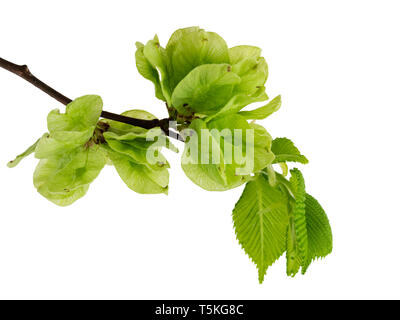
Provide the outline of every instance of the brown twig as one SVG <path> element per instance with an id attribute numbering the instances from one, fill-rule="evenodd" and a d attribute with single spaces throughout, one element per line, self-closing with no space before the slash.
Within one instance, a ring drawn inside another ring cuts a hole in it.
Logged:
<path id="1" fill-rule="evenodd" d="M 17 75 L 32 84 L 58 101 L 64 105 L 68 105 L 72 100 L 57 91 L 51 87 L 34 76 L 30 71 L 27 65 L 18 65 L 4 59 L 0 57 L 0 67 L 1 67 Z M 169 118 L 162 119 L 146 120 L 129 117 L 113 113 L 106 111 L 102 111 L 101 117 L 112 120 L 148 129 L 159 127 L 163 130 L 165 134 L 177 140 L 184 141 L 182 137 L 177 133 L 169 129 Z"/>

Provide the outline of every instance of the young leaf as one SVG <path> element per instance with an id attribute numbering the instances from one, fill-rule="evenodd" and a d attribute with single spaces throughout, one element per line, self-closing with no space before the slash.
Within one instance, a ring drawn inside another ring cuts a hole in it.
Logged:
<path id="1" fill-rule="evenodd" d="M 265 175 L 260 174 L 255 180 L 248 182 L 241 197 L 237 203 L 233 211 L 233 217 L 235 232 L 238 240 L 240 244 L 251 259 L 257 265 L 259 276 L 259 282 L 262 283 L 268 267 L 272 265 L 285 251 L 286 243 L 286 235 L 288 224 L 288 202 L 287 195 L 277 187 L 272 187 Z"/>
<path id="2" fill-rule="evenodd" d="M 278 111 L 281 106 L 281 96 L 278 96 L 272 100 L 266 105 L 262 107 L 249 111 L 242 111 L 238 113 L 247 119 L 261 120 L 267 117 L 273 113 L 277 111 Z"/>
<path id="3" fill-rule="evenodd" d="M 238 75 L 232 72 L 230 66 L 226 64 L 209 64 L 199 66 L 192 70 L 176 87 L 172 96 L 172 105 L 182 114 L 186 114 L 192 111 L 198 113 L 208 115 L 214 113 L 223 107 L 231 97 L 235 85 L 241 81 Z"/>
<path id="4" fill-rule="evenodd" d="M 136 65 L 139 72 L 144 78 L 149 80 L 154 83 L 155 89 L 155 94 L 157 98 L 161 100 L 166 101 L 161 88 L 161 85 L 158 71 L 152 65 L 147 59 L 144 54 L 144 46 L 141 42 L 136 42 L 137 49 L 135 55 L 136 61 Z"/>
<path id="5" fill-rule="evenodd" d="M 287 162 L 298 162 L 304 164 L 308 164 L 308 159 L 303 155 L 301 155 L 300 151 L 296 148 L 292 141 L 286 138 L 275 138 L 272 143 L 272 151 L 275 155 L 275 159 L 274 163 Z"/>
<path id="6" fill-rule="evenodd" d="M 306 196 L 304 178 L 299 170 L 295 168 L 291 170 L 291 176 L 290 181 L 294 198 L 294 202 L 291 207 L 287 242 L 287 275 L 293 276 L 298 272 L 299 266 L 304 266 L 308 253 L 308 243 L 307 226 L 305 210 L 305 194 Z"/>
<path id="7" fill-rule="evenodd" d="M 329 221 L 323 209 L 316 199 L 310 195 L 306 193 L 305 202 L 305 208 L 307 224 L 308 242 L 308 253 L 307 258 L 302 268 L 302 275 L 306 272 L 310 264 L 314 259 L 318 258 L 322 258 L 326 256 L 332 252 L 332 233 Z"/>
<path id="8" fill-rule="evenodd" d="M 10 168 L 12 168 L 18 165 L 22 159 L 23 159 L 31 154 L 35 152 L 36 147 L 40 139 L 39 138 L 36 142 L 25 151 L 19 155 L 13 160 L 8 162 L 7 166 Z"/>

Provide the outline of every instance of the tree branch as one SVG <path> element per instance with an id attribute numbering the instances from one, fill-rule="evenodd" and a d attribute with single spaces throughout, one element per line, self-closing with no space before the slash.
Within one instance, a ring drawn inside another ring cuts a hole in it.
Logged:
<path id="1" fill-rule="evenodd" d="M 64 105 L 68 105 L 72 100 L 57 91 L 34 76 L 30 71 L 27 65 L 18 65 L 4 59 L 0 57 L 0 67 L 1 67 L 17 75 L 32 84 L 58 101 Z M 162 119 L 146 120 L 129 117 L 105 111 L 102 110 L 101 117 L 112 120 L 148 129 L 159 127 L 163 130 L 165 134 L 177 140 L 184 141 L 182 137 L 177 133 L 169 129 L 169 118 Z"/>

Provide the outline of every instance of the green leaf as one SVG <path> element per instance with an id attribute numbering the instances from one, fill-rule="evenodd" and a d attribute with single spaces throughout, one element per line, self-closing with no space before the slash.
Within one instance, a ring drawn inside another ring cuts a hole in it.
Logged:
<path id="1" fill-rule="evenodd" d="M 235 73 L 231 72 L 231 67 L 226 64 L 210 64 L 198 66 L 194 69 L 178 84 L 173 93 L 172 98 L 172 105 L 182 114 L 186 114 L 192 112 L 208 115 L 216 112 L 224 106 L 231 97 L 235 85 L 239 83 L 240 79 Z"/>
<path id="2" fill-rule="evenodd" d="M 169 41 L 166 47 L 166 51 L 170 62 L 170 68 L 173 72 L 171 79 L 171 89 L 174 89 L 177 85 L 188 73 L 199 65 L 208 64 L 229 64 L 230 62 L 228 48 L 224 40 L 218 35 L 212 32 L 207 32 L 197 27 L 189 27 L 191 28 L 180 29 L 174 32 Z"/>
<path id="3" fill-rule="evenodd" d="M 262 107 L 249 111 L 242 111 L 238 113 L 247 119 L 261 120 L 264 119 L 273 113 L 277 111 L 278 111 L 281 106 L 281 96 L 278 96 L 272 100 L 266 105 Z"/>
<path id="4" fill-rule="evenodd" d="M 288 171 L 289 169 L 287 163 L 283 162 L 277 164 L 280 166 L 282 173 L 283 176 L 287 176 L 288 175 Z"/>
<path id="5" fill-rule="evenodd" d="M 34 174 L 34 186 L 37 188 L 38 192 L 51 201 L 58 205 L 63 206 L 69 205 L 81 197 L 87 192 L 89 185 L 98 175 L 106 162 L 106 158 L 102 151 L 100 150 L 98 144 L 90 147 L 81 147 L 63 155 L 58 157 L 43 159 L 39 162 Z"/>
<path id="6" fill-rule="evenodd" d="M 306 193 L 305 204 L 306 218 L 307 222 L 308 244 L 308 253 L 306 261 L 302 268 L 303 275 L 307 270 L 310 264 L 314 259 L 321 258 L 325 257 L 332 252 L 332 233 L 329 221 L 323 209 L 316 199 L 310 195 Z"/>
<path id="7" fill-rule="evenodd" d="M 298 162 L 304 164 L 308 164 L 308 159 L 303 155 L 301 155 L 300 151 L 296 148 L 292 141 L 286 138 L 275 138 L 272 143 L 272 151 L 275 155 L 275 159 L 274 163 L 287 162 Z"/>
<path id="8" fill-rule="evenodd" d="M 18 165 L 22 159 L 23 159 L 31 154 L 35 152 L 36 147 L 40 139 L 39 138 L 36 142 L 25 151 L 19 155 L 13 160 L 8 162 L 7 166 L 10 168 L 12 168 Z"/>
<path id="9" fill-rule="evenodd" d="M 171 105 L 171 96 L 172 92 L 171 81 L 171 76 L 169 70 L 169 62 L 167 54 L 165 49 L 160 45 L 158 37 L 156 35 L 153 40 L 148 41 L 146 45 L 144 46 L 143 53 L 145 57 L 154 69 L 158 71 L 161 78 L 160 80 L 160 84 L 163 96 L 166 100 L 168 105 Z"/>
<path id="10" fill-rule="evenodd" d="M 67 105 L 65 114 L 63 114 L 57 109 L 50 112 L 47 119 L 49 133 L 53 133 L 57 131 L 85 131 L 90 128 L 94 129 L 101 115 L 103 103 L 101 97 L 94 95 L 87 95 L 76 99 Z"/>
<path id="11" fill-rule="evenodd" d="M 300 266 L 304 266 L 308 253 L 308 243 L 307 226 L 305 208 L 305 196 L 306 196 L 304 179 L 300 171 L 297 168 L 290 170 L 291 174 L 290 182 L 294 198 L 294 202 L 291 208 L 288 232 L 287 253 L 287 274 L 290 276 L 294 276 L 298 271 Z"/>
<path id="12" fill-rule="evenodd" d="M 136 61 L 136 65 L 139 72 L 144 78 L 149 80 L 154 83 L 155 89 L 155 94 L 157 98 L 161 100 L 166 101 L 162 91 L 159 75 L 158 71 L 152 65 L 147 59 L 144 54 L 144 46 L 141 42 L 136 42 L 137 49 L 135 55 Z"/>
<path id="13" fill-rule="evenodd" d="M 237 203 L 233 211 L 233 219 L 236 236 L 240 244 L 250 258 L 257 266 L 259 275 L 259 282 L 262 283 L 268 267 L 272 265 L 283 253 L 286 247 L 286 235 L 288 224 L 288 202 L 287 195 L 278 188 L 271 187 L 265 175 L 260 174 L 255 180 L 248 182 L 241 197 Z"/>

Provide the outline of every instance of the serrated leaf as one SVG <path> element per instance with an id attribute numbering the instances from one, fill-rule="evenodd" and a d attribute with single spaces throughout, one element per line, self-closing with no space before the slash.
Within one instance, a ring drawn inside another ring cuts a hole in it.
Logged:
<path id="1" fill-rule="evenodd" d="M 278 111 L 281 106 L 281 96 L 278 96 L 272 100 L 266 105 L 262 107 L 249 111 L 242 111 L 238 113 L 247 119 L 257 120 L 261 120 L 264 119 L 273 113 L 277 111 Z"/>
<path id="2" fill-rule="evenodd" d="M 192 112 L 208 115 L 216 112 L 224 106 L 231 97 L 235 86 L 241 81 L 239 77 L 235 73 L 231 72 L 231 67 L 226 64 L 208 64 L 199 66 L 192 70 L 176 87 L 172 96 L 172 105 L 182 114 L 186 114 Z"/>
<path id="3" fill-rule="evenodd" d="M 287 195 L 278 188 L 271 187 L 266 176 L 260 174 L 255 180 L 248 182 L 241 197 L 237 203 L 233 211 L 233 218 L 235 231 L 238 241 L 245 251 L 256 265 L 259 273 L 259 282 L 262 283 L 268 267 L 272 265 L 284 252 L 286 247 L 286 235 L 288 224 L 288 202 Z"/>
<path id="4" fill-rule="evenodd" d="M 317 200 L 310 195 L 306 193 L 305 202 L 305 208 L 307 224 L 308 242 L 308 253 L 306 261 L 302 268 L 303 275 L 307 270 L 310 264 L 314 259 L 321 258 L 325 257 L 332 252 L 332 233 L 328 218 L 325 213 L 325 212 Z"/>
<path id="5" fill-rule="evenodd" d="M 35 152 L 36 147 L 40 139 L 39 139 L 25 151 L 19 155 L 13 160 L 8 162 L 7 166 L 10 168 L 12 168 L 18 165 L 22 159 L 23 160 L 26 157 Z"/>
<path id="6" fill-rule="evenodd" d="M 282 163 L 278 163 L 279 167 L 280 166 L 282 173 L 283 176 L 287 176 L 288 174 L 288 169 L 289 171 L 288 165 L 284 162 Z"/>
<path id="7" fill-rule="evenodd" d="M 298 162 L 304 164 L 308 164 L 308 159 L 303 155 L 301 155 L 300 151 L 297 149 L 292 141 L 286 138 L 275 138 L 272 143 L 272 151 L 275 155 L 274 163 L 287 162 Z"/>
<path id="8" fill-rule="evenodd" d="M 308 244 L 307 225 L 305 209 L 305 196 L 306 196 L 304 179 L 300 171 L 297 168 L 290 170 L 291 174 L 290 183 L 294 198 L 290 213 L 290 219 L 288 232 L 287 257 L 287 275 L 294 276 L 298 271 L 300 266 L 304 266 L 308 253 Z"/>
<path id="9" fill-rule="evenodd" d="M 138 41 L 136 44 L 137 49 L 135 54 L 136 64 L 139 73 L 146 79 L 150 80 L 154 84 L 155 88 L 155 94 L 157 98 L 161 100 L 166 101 L 161 88 L 161 85 L 158 71 L 153 66 L 147 59 L 144 54 L 144 45 Z"/>

